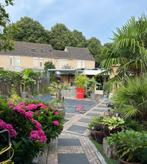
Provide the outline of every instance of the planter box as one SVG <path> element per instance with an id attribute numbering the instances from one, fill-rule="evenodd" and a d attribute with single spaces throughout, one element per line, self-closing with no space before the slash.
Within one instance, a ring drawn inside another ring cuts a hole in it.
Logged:
<path id="1" fill-rule="evenodd" d="M 137 163 L 124 161 L 121 159 L 119 159 L 119 164 L 140 164 L 142 163 Z"/>
<path id="2" fill-rule="evenodd" d="M 105 154 L 108 158 L 117 159 L 117 157 L 116 153 L 115 148 L 111 146 L 107 143 L 106 139 L 104 139 L 103 142 L 103 149 Z"/>

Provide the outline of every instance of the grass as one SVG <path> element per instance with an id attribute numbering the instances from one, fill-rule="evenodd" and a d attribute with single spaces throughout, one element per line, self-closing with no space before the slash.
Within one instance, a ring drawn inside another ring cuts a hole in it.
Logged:
<path id="1" fill-rule="evenodd" d="M 118 161 L 111 159 L 107 157 L 106 156 L 103 150 L 103 148 L 102 144 L 100 144 L 94 140 L 92 140 L 92 141 L 96 147 L 97 149 L 101 154 L 104 158 L 107 164 L 118 164 Z"/>

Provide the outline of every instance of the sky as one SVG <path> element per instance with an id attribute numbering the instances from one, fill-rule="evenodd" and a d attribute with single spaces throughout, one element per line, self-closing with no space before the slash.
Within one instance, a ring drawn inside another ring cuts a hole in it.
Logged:
<path id="1" fill-rule="evenodd" d="M 7 10 L 10 16 L 12 22 L 15 22 L 21 18 L 21 17 L 26 16 L 30 17 L 38 21 L 48 30 L 57 23 L 62 23 L 66 25 L 70 30 L 76 29 L 82 32 L 88 40 L 90 37 L 97 37 L 103 44 L 111 41 L 112 36 L 114 31 L 115 32 L 117 27 L 120 27 L 127 22 L 128 19 L 132 16 L 139 17 L 144 14 L 147 14 L 147 0 L 14 0 L 14 6 L 8 7 Z"/>

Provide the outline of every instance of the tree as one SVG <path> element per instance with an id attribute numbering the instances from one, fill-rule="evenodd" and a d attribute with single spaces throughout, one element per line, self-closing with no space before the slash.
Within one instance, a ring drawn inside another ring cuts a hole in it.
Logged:
<path id="1" fill-rule="evenodd" d="M 138 19 L 135 19 L 135 17 L 132 17 L 122 28 L 118 29 L 116 33 L 114 33 L 113 42 L 111 50 L 107 52 L 109 56 L 107 60 L 104 61 L 104 66 L 108 68 L 109 68 L 114 65 L 118 65 L 119 67 L 118 72 L 118 76 L 122 78 L 121 79 L 125 77 L 126 76 L 138 76 L 146 72 L 147 70 L 147 22 L 147 16 L 143 16 Z"/>
<path id="2" fill-rule="evenodd" d="M 16 32 L 12 34 L 13 39 L 17 41 L 24 41 L 38 43 L 47 43 L 48 41 L 48 31 L 44 29 L 44 27 L 38 22 L 28 17 L 22 17 L 21 19 L 8 28 L 10 30 L 13 26 L 14 28 L 14 25 L 17 30 Z"/>
<path id="3" fill-rule="evenodd" d="M 86 39 L 83 35 L 82 32 L 76 31 L 78 30 L 73 30 L 73 32 L 71 32 L 71 35 L 72 37 L 70 41 L 71 42 L 71 46 L 76 47 L 86 47 Z"/>
<path id="4" fill-rule="evenodd" d="M 63 24 L 56 24 L 56 25 L 52 27 L 50 32 L 49 33 L 49 42 L 53 47 L 55 49 L 62 50 L 66 47 L 64 46 L 68 46 L 70 45 L 70 41 L 71 35 L 70 30 Z"/>
<path id="5" fill-rule="evenodd" d="M 55 72 L 48 72 L 48 69 L 55 69 L 55 66 L 52 62 L 48 61 L 49 62 L 45 62 L 44 67 L 45 72 L 47 76 L 48 77 L 50 82 L 55 81 Z"/>
<path id="6" fill-rule="evenodd" d="M 11 5 L 13 5 L 13 0 L 5 0 L 4 3 L 0 3 L 0 50 L 3 50 L 12 49 L 13 43 L 11 39 L 11 37 L 8 32 L 6 28 L 6 27 L 10 21 L 9 18 L 9 14 L 6 12 L 5 7 Z"/>
<path id="7" fill-rule="evenodd" d="M 49 42 L 53 47 L 54 49 L 63 50 L 64 50 L 65 46 L 81 47 L 85 47 L 86 45 L 86 39 L 83 35 L 82 32 L 80 32 L 76 30 L 71 31 L 63 24 L 56 24 L 56 25 L 52 27 L 50 32 L 49 33 Z"/>
<path id="8" fill-rule="evenodd" d="M 45 62 L 44 66 L 44 70 L 47 71 L 49 69 L 55 69 L 55 66 L 52 62 L 48 61 L 49 62 Z"/>
<path id="9" fill-rule="evenodd" d="M 95 59 L 96 61 L 96 65 L 99 65 L 101 61 L 102 54 L 101 53 L 102 48 L 101 43 L 99 40 L 94 37 L 93 37 L 87 41 L 87 45 L 89 49 L 89 50 Z"/>
<path id="10" fill-rule="evenodd" d="M 33 87 L 36 83 L 37 80 L 39 76 L 39 73 L 37 72 L 35 72 L 31 69 L 26 69 L 22 71 L 22 82 L 24 89 L 24 91 L 28 91 L 29 95 L 31 92 L 31 87 Z"/>
<path id="11" fill-rule="evenodd" d="M 101 53 L 100 60 L 101 58 L 100 63 L 101 65 L 104 59 L 105 61 L 108 57 L 108 54 L 110 54 L 112 49 L 112 43 L 105 43 L 101 48 Z"/>

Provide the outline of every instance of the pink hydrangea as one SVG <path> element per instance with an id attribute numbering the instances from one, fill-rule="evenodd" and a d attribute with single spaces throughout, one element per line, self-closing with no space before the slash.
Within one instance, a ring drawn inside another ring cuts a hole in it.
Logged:
<path id="1" fill-rule="evenodd" d="M 35 125 L 36 129 L 40 129 L 41 128 L 41 124 L 37 121 L 33 119 L 32 118 L 32 123 Z"/>
<path id="2" fill-rule="evenodd" d="M 29 111 L 27 112 L 25 112 L 25 118 L 29 120 L 31 120 L 33 116 L 33 112 Z"/>
<path id="3" fill-rule="evenodd" d="M 15 107 L 13 103 L 14 102 L 8 102 L 8 104 L 9 108 L 13 109 Z"/>
<path id="4" fill-rule="evenodd" d="M 45 134 L 44 134 L 43 130 L 39 129 L 40 130 L 32 130 L 29 136 L 29 139 L 32 141 L 39 141 L 41 143 L 45 143 L 47 139 L 46 138 Z"/>
<path id="5" fill-rule="evenodd" d="M 21 102 L 17 105 L 23 108 L 25 108 L 25 103 L 23 102 Z"/>
<path id="6" fill-rule="evenodd" d="M 47 107 L 45 104 L 41 103 L 37 104 L 38 107 L 42 109 L 46 109 Z"/>
<path id="7" fill-rule="evenodd" d="M 55 110 L 54 115 L 59 115 L 59 113 L 60 112 L 56 111 Z"/>
<path id="8" fill-rule="evenodd" d="M 0 120 L 0 127 L 2 130 L 5 126 L 5 122 L 1 119 Z"/>
<path id="9" fill-rule="evenodd" d="M 54 126 L 59 126 L 59 121 L 58 120 L 54 120 L 53 123 Z"/>
<path id="10" fill-rule="evenodd" d="M 26 109 L 32 111 L 37 109 L 39 107 L 35 104 L 28 104 L 26 107 Z"/>
<path id="11" fill-rule="evenodd" d="M 13 110 L 19 113 L 24 116 L 25 115 L 25 111 L 24 108 L 23 110 L 21 106 L 17 105 L 18 106 L 15 106 Z"/>
<path id="12" fill-rule="evenodd" d="M 33 112 L 31 111 L 27 111 L 27 112 L 22 108 L 20 108 L 22 107 L 18 105 L 13 109 L 16 113 L 17 112 L 22 116 L 28 120 L 31 120 L 33 116 Z"/>
<path id="13" fill-rule="evenodd" d="M 15 136 L 16 138 L 16 134 L 17 135 L 15 130 L 11 124 L 8 124 L 1 119 L 0 120 L 0 129 L 4 129 L 8 130 L 8 131 L 10 135 L 10 137 L 14 138 Z"/>

